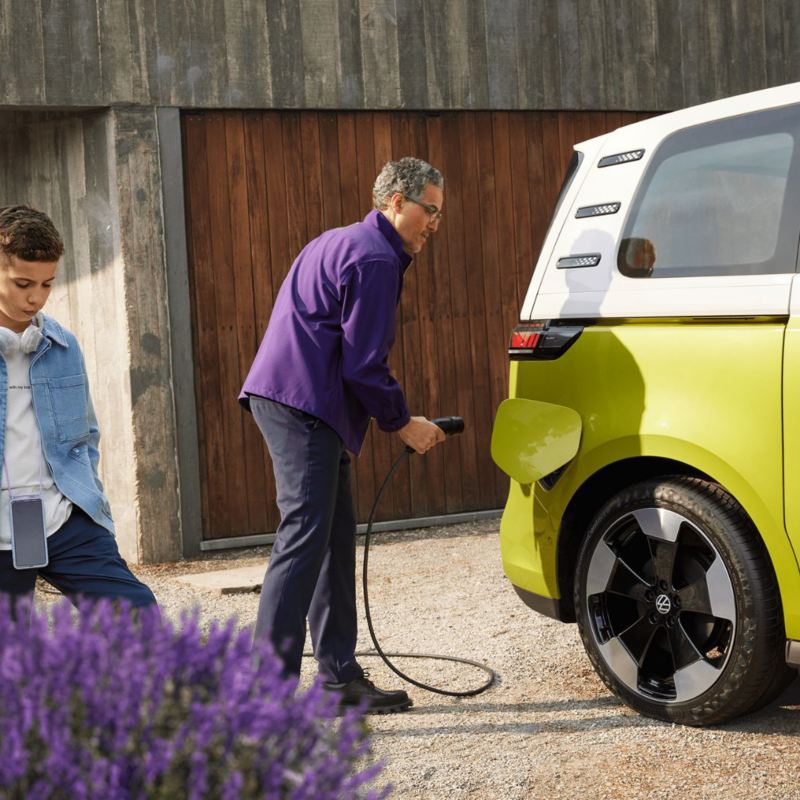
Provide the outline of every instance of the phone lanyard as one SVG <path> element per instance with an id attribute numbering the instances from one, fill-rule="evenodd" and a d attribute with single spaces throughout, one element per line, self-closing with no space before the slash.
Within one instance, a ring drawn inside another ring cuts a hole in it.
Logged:
<path id="1" fill-rule="evenodd" d="M 14 499 L 9 471 L 4 450 L 3 462 L 7 483 L 7 489 L 10 501 Z M 42 457 L 40 453 L 38 465 L 38 477 L 39 489 L 38 496 L 41 497 L 43 489 L 42 474 Z M 18 497 L 24 496 L 26 495 L 18 495 Z"/>
<path id="2" fill-rule="evenodd" d="M 37 427 L 36 431 L 39 446 L 37 451 L 39 456 L 38 465 L 38 475 L 39 491 L 38 496 L 41 497 L 43 489 L 43 482 L 42 463 L 43 457 L 41 436 Z M 7 489 L 10 501 L 14 499 L 14 495 L 12 491 L 12 484 L 6 458 L 7 441 L 4 441 L 3 454 L 3 462 L 7 483 Z M 33 402 L 32 397 L 32 388 L 31 391 L 31 403 Z M 36 424 L 33 425 L 36 429 Z"/>

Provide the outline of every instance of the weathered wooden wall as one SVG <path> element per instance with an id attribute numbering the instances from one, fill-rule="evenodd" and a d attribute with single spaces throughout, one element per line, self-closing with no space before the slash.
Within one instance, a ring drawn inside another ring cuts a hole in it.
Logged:
<path id="1" fill-rule="evenodd" d="M 0 105 L 101 106 L 124 104 L 211 108 L 452 109 L 528 109 L 669 110 L 728 95 L 800 80 L 800 3 L 793 0 L 359 0 L 0 0 Z"/>
<path id="2" fill-rule="evenodd" d="M 48 212 L 65 239 L 65 254 L 47 311 L 73 331 L 82 345 L 102 435 L 100 472 L 110 499 L 122 553 L 132 561 L 168 560 L 181 556 L 180 536 L 169 534 L 176 529 L 178 501 L 170 359 L 160 209 L 161 197 L 158 153 L 153 110 L 70 114 L 19 112 L 0 115 L 0 205 L 26 202 Z"/>

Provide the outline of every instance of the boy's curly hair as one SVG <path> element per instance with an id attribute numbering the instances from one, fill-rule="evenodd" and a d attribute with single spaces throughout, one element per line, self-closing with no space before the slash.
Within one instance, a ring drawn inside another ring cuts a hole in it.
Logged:
<path id="1" fill-rule="evenodd" d="M 44 213 L 26 205 L 0 206 L 0 252 L 7 255 L 13 255 L 25 261 L 57 261 L 64 252 L 63 240 L 49 217 Z"/>

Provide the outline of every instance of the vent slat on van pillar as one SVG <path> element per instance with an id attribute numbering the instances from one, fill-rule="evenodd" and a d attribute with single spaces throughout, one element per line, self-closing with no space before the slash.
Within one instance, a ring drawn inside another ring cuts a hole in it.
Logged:
<path id="1" fill-rule="evenodd" d="M 576 213 L 576 218 L 594 217 L 595 216 L 614 214 L 618 212 L 621 206 L 620 202 L 614 202 L 579 208 Z"/>
<path id="2" fill-rule="evenodd" d="M 630 151 L 622 153 L 606 156 L 600 159 L 598 163 L 599 168 L 637 161 L 641 159 L 645 153 L 645 149 L 637 149 L 639 150 Z"/>
<path id="3" fill-rule="evenodd" d="M 601 260 L 601 254 L 583 254 L 566 257 L 561 257 L 556 264 L 557 269 L 567 269 L 593 267 L 598 265 Z"/>

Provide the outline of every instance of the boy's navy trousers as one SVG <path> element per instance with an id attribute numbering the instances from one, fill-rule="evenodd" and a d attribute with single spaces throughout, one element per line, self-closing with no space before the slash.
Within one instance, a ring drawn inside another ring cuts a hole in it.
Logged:
<path id="1" fill-rule="evenodd" d="M 362 676 L 363 671 L 354 658 L 357 635 L 355 584 L 355 520 L 350 481 L 350 458 L 338 434 L 318 418 L 299 410 L 252 394 L 249 406 L 265 439 L 272 459 L 277 489 L 277 502 L 281 517 L 263 586 L 255 631 L 256 638 L 269 637 L 288 674 L 299 675 L 308 618 L 314 652 L 322 679 L 331 682 L 348 682 Z"/>
<path id="2" fill-rule="evenodd" d="M 78 507 L 73 505 L 71 515 L 65 524 L 47 539 L 49 564 L 45 567 L 19 570 L 14 568 L 11 550 L 0 551 L 0 591 L 18 596 L 33 593 L 37 575 L 41 575 L 45 580 L 69 597 L 124 599 L 137 608 L 156 603 L 151 590 L 134 576 L 121 556 L 115 539 L 106 529 L 96 523 Z"/>

